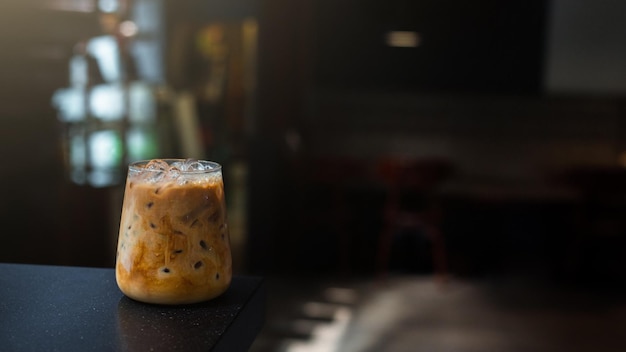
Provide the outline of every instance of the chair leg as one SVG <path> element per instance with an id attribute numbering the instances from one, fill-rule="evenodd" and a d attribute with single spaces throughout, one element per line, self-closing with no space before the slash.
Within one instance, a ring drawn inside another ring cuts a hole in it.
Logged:
<path id="1" fill-rule="evenodd" d="M 377 273 L 379 280 L 384 281 L 387 277 L 388 272 L 392 241 L 393 233 L 393 227 L 391 224 L 387 224 L 384 229 L 379 236 L 379 240 L 377 254 Z"/>
<path id="2" fill-rule="evenodd" d="M 428 226 L 428 231 L 429 231 L 432 244 L 433 248 L 432 254 L 433 258 L 433 264 L 435 276 L 435 280 L 440 284 L 445 284 L 448 279 L 447 256 L 447 252 L 445 247 L 445 243 L 442 232 L 438 227 L 434 226 Z"/>
<path id="3" fill-rule="evenodd" d="M 448 260 L 444 237 L 442 232 L 438 225 L 438 222 L 433 223 L 423 218 L 417 217 L 417 221 L 410 226 L 416 228 L 421 228 L 425 233 L 432 245 L 432 256 L 435 281 L 441 285 L 445 284 L 448 280 Z M 379 238 L 377 257 L 377 272 L 379 280 L 384 281 L 388 273 L 394 230 L 396 229 L 395 225 L 395 220 L 390 220 L 388 215 L 386 224 Z"/>

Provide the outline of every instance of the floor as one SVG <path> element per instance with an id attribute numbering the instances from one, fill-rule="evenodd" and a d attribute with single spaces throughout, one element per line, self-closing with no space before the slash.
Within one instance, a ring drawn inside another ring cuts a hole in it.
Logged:
<path id="1" fill-rule="evenodd" d="M 269 298 L 266 325 L 251 348 L 251 352 L 315 352 L 434 351 L 468 352 L 481 351 L 567 351 L 571 352 L 596 351 L 626 351 L 626 296 L 623 291 L 593 290 L 560 286 L 529 278 L 451 279 L 441 286 L 431 276 L 417 275 L 398 275 L 382 281 L 365 278 L 361 279 L 268 278 Z"/>
<path id="2" fill-rule="evenodd" d="M 406 352 L 410 351 L 449 352 L 518 351 L 549 352 L 626 351 L 626 277 L 623 256 L 589 246 L 576 269 L 562 271 L 562 262 L 544 254 L 557 252 L 570 234 L 558 219 L 571 217 L 570 209 L 556 211 L 550 206 L 528 209 L 514 204 L 509 210 L 483 208 L 470 213 L 465 205 L 456 208 L 449 232 L 459 235 L 449 248 L 460 253 L 472 253 L 471 257 L 456 256 L 455 268 L 464 268 L 443 284 L 428 274 L 432 268 L 417 270 L 400 259 L 393 268 L 404 270 L 404 275 L 398 272 L 382 281 L 366 275 L 359 277 L 300 276 L 265 276 L 268 294 L 266 324 L 251 348 L 251 352 Z M 308 245 L 293 258 L 317 256 Z M 553 223 L 542 223 L 547 212 L 557 214 Z M 411 242 L 399 242 L 401 248 L 421 244 Z M 234 249 L 243 243 L 234 241 L 233 253 L 245 253 Z M 415 261 L 414 251 L 409 250 L 410 263 Z M 605 258 L 619 259 L 622 267 Z M 362 256 L 365 260 L 357 264 L 370 263 L 369 256 Z M 608 242 L 608 248 L 625 248 Z M 555 227 L 564 236 L 554 236 Z M 364 227 L 377 225 L 367 221 Z M 403 258 L 401 250 L 394 257 Z M 554 277 L 565 279 L 555 283 Z M 245 269 L 245 262 L 237 267 Z"/>

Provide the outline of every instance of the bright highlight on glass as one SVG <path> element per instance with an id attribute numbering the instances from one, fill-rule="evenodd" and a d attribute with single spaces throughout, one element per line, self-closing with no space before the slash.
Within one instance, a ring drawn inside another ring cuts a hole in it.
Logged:
<path id="1" fill-rule="evenodd" d="M 421 43 L 421 38 L 418 32 L 411 31 L 391 31 L 386 34 L 386 44 L 391 47 L 418 47 Z"/>
<path id="2" fill-rule="evenodd" d="M 138 33 L 138 27 L 134 22 L 130 21 L 125 21 L 120 24 L 119 29 L 120 33 L 124 36 L 128 37 L 132 37 Z"/>

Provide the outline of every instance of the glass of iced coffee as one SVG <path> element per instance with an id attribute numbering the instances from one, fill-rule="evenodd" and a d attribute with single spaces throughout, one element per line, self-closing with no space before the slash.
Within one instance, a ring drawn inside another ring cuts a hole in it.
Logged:
<path id="1" fill-rule="evenodd" d="M 124 196 L 117 249 L 116 266 L 116 280 L 121 291 L 130 298 L 143 302 L 159 304 L 189 304 L 209 300 L 222 294 L 229 287 L 232 276 L 232 263 L 221 166 L 215 162 L 187 159 L 165 159 L 133 162 L 129 165 Z"/>

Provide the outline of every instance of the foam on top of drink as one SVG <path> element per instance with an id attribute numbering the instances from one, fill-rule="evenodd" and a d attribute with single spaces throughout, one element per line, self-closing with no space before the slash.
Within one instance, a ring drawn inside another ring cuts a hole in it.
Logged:
<path id="1" fill-rule="evenodd" d="M 217 181 L 221 181 L 221 166 L 217 163 L 208 161 L 193 159 L 154 159 L 154 160 L 134 162 L 130 165 L 128 176 L 131 181 L 154 184 L 169 183 L 174 183 L 181 186 L 190 183 L 203 183 Z"/>

